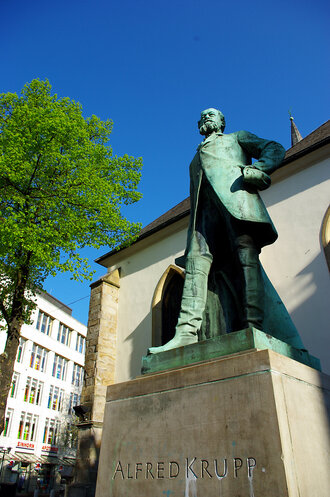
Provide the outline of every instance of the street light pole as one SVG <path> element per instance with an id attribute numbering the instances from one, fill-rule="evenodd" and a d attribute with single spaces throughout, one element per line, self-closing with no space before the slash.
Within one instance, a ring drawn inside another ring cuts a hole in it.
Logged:
<path id="1" fill-rule="evenodd" d="M 0 451 L 2 454 L 2 460 L 1 467 L 0 476 L 0 480 L 1 482 L 2 472 L 3 466 L 5 453 L 6 451 L 4 447 L 0 447 Z"/>
<path id="2" fill-rule="evenodd" d="M 0 447 L 0 451 L 2 454 L 2 460 L 0 474 L 0 482 L 2 478 L 2 477 L 4 461 L 5 454 L 7 453 L 9 454 L 11 450 L 11 447 L 3 448 L 5 447 Z"/>

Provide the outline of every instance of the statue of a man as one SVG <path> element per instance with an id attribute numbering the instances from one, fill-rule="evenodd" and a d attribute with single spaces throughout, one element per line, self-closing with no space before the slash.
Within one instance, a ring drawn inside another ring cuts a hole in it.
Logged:
<path id="1" fill-rule="evenodd" d="M 203 111 L 198 125 L 200 133 L 205 137 L 190 165 L 190 191 L 191 211 L 185 255 L 185 267 L 186 271 L 180 312 L 174 338 L 163 346 L 150 348 L 148 353 L 157 353 L 197 342 L 207 301 L 209 275 L 212 268 L 223 275 L 223 285 L 229 288 L 230 298 L 236 302 L 237 315 L 227 327 L 226 332 L 252 327 L 262 330 L 264 314 L 264 285 L 259 256 L 262 247 L 275 241 L 277 237 L 277 233 L 258 192 L 270 186 L 271 181 L 269 175 L 280 166 L 285 154 L 285 149 L 278 143 L 260 138 L 250 132 L 242 131 L 224 135 L 225 120 L 221 111 L 210 108 Z M 252 166 L 252 158 L 258 159 Z"/>

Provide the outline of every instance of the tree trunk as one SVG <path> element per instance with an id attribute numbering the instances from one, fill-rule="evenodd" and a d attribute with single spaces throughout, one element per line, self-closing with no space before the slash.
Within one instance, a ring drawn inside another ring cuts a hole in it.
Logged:
<path id="1" fill-rule="evenodd" d="M 8 395 L 10 388 L 16 357 L 20 336 L 21 327 L 24 321 L 25 294 L 29 272 L 29 266 L 31 254 L 30 251 L 26 256 L 23 264 L 17 270 L 15 279 L 16 283 L 14 290 L 10 307 L 6 309 L 2 301 L 1 306 L 2 313 L 6 320 L 7 328 L 7 339 L 4 353 L 0 355 L 0 383 L 1 387 L 0 392 L 0 434 L 4 428 L 5 413 Z"/>
<path id="2" fill-rule="evenodd" d="M 19 341 L 21 325 L 14 319 L 8 326 L 7 340 L 4 353 L 0 355 L 0 383 L 1 387 L 0 392 L 0 433 L 3 431 L 4 427 L 5 414 L 7 399 L 11 384 Z"/>

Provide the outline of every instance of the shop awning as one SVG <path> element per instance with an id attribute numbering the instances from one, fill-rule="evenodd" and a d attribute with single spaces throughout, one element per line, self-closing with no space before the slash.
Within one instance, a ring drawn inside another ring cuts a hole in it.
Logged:
<path id="1" fill-rule="evenodd" d="M 62 458 L 55 456 L 57 457 L 47 456 L 40 456 L 37 462 L 41 464 L 61 465 L 66 466 L 74 466 L 75 464 L 75 459 L 71 458 L 62 457 Z"/>
<path id="2" fill-rule="evenodd" d="M 65 457 L 61 458 L 63 459 L 63 465 L 68 466 L 73 466 L 71 467 L 75 466 L 76 460 L 75 458 Z"/>
<path id="3" fill-rule="evenodd" d="M 17 452 L 13 454 L 6 455 L 4 461 L 8 463 L 12 460 L 16 462 L 25 462 L 32 463 L 32 464 L 37 462 L 39 458 L 36 455 L 24 453 L 19 453 Z"/>
<path id="4" fill-rule="evenodd" d="M 60 465 L 72 467 L 75 466 L 75 459 L 70 457 L 64 457 L 60 458 L 56 456 L 37 456 L 33 454 L 23 453 L 19 453 L 17 452 L 13 454 L 6 454 L 4 458 L 4 465 L 9 464 L 10 461 L 15 461 L 15 464 L 21 462 L 32 464 L 40 463 L 41 464 Z"/>
<path id="5" fill-rule="evenodd" d="M 55 465 L 62 464 L 61 459 L 56 456 L 40 456 L 38 459 L 38 463 L 42 464 L 46 464 Z"/>

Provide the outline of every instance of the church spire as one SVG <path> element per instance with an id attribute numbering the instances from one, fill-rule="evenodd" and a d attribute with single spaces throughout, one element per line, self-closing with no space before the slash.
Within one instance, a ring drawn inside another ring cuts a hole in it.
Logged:
<path id="1" fill-rule="evenodd" d="M 303 139 L 297 127 L 294 122 L 294 118 L 292 116 L 290 112 L 289 112 L 291 124 L 291 146 L 293 146 Z"/>

